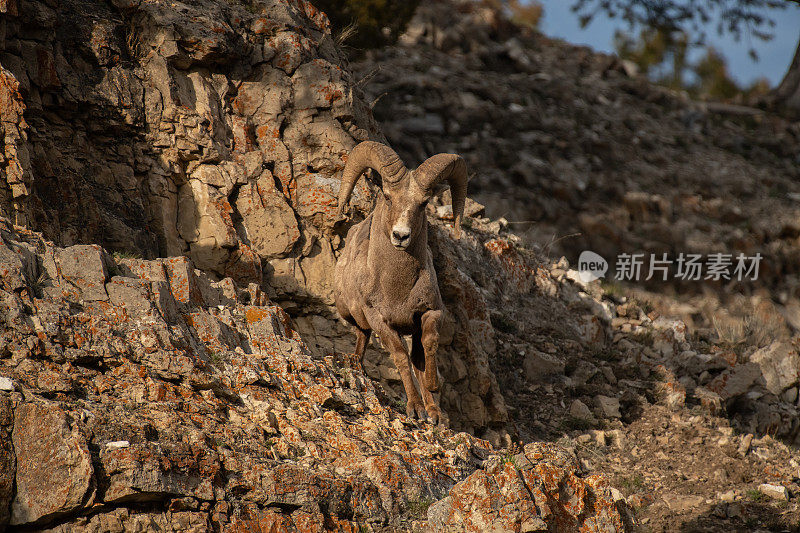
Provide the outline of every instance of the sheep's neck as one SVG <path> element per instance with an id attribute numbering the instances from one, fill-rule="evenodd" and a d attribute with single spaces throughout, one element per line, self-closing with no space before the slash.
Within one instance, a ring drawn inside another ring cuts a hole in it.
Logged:
<path id="1" fill-rule="evenodd" d="M 423 219 L 422 227 L 416 228 L 411 237 L 412 241 L 409 247 L 405 250 L 399 250 L 393 246 L 385 229 L 386 225 L 384 219 L 387 213 L 384 202 L 380 201 L 376 208 L 371 222 L 368 261 L 370 271 L 376 275 L 381 285 L 391 286 L 391 293 L 398 294 L 407 294 L 416 283 L 419 278 L 419 273 L 426 265 L 428 240 L 427 231 L 427 221 Z"/>

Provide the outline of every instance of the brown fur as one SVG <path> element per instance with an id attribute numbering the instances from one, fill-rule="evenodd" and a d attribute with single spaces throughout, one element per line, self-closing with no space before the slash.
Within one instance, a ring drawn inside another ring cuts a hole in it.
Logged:
<path id="1" fill-rule="evenodd" d="M 393 164 L 392 171 L 399 177 L 392 181 L 384 179 L 384 189 L 373 212 L 362 222 L 352 227 L 348 233 L 345 246 L 336 266 L 334 288 L 337 310 L 344 319 L 353 325 L 357 336 L 355 354 L 362 358 L 372 330 L 376 332 L 389 352 L 400 374 L 407 396 L 407 415 L 423 419 L 427 414 L 435 424 L 441 420 L 441 411 L 431 393 L 439 389 L 436 358 L 443 306 L 428 241 L 428 224 L 425 214 L 425 207 L 439 181 L 446 179 L 460 192 L 454 195 L 454 212 L 458 206 L 455 220 L 460 221 L 466 187 L 466 174 L 461 159 L 445 153 L 430 159 L 427 167 L 417 169 L 417 176 L 405 169 L 390 149 L 377 143 L 363 143 L 353 151 L 345 169 L 339 207 L 343 213 L 354 184 L 365 168 L 382 167 L 377 161 L 365 161 L 369 154 L 363 148 L 367 145 Z M 413 336 L 410 355 L 400 337 L 407 334 Z M 412 368 L 421 389 L 421 395 L 414 382 Z"/>

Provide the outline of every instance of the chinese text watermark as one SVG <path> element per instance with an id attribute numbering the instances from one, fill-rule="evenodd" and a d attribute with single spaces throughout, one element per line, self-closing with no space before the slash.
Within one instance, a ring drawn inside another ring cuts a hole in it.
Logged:
<path id="1" fill-rule="evenodd" d="M 669 279 L 691 281 L 710 280 L 708 281 L 732 280 L 741 281 L 758 279 L 759 269 L 762 257 L 760 253 L 750 256 L 743 254 L 712 253 L 707 255 L 687 253 L 681 253 L 671 258 L 667 253 L 655 254 L 636 253 L 632 254 L 622 253 L 616 258 L 614 279 L 620 281 L 641 281 L 658 280 L 665 281 Z M 588 282 L 604 277 L 608 269 L 608 263 L 602 256 L 588 250 L 581 253 L 578 262 L 578 270 L 582 281 Z"/>

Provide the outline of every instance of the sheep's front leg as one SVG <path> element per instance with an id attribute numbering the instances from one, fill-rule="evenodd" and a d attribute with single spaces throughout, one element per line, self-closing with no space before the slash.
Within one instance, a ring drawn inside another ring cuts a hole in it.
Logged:
<path id="1" fill-rule="evenodd" d="M 371 327 L 379 336 L 385 348 L 389 350 L 392 359 L 401 377 L 407 397 L 406 413 L 410 417 L 422 420 L 428 416 L 419 393 L 413 380 L 409 356 L 398 333 L 391 328 L 377 312 L 371 310 L 369 314 L 365 313 Z"/>
<path id="2" fill-rule="evenodd" d="M 440 385 L 438 376 L 436 354 L 438 349 L 439 337 L 439 330 L 442 314 L 442 310 L 431 310 L 424 313 L 421 318 L 421 341 L 424 352 L 425 360 L 424 383 L 419 383 L 429 391 L 434 392 L 438 391 Z"/>

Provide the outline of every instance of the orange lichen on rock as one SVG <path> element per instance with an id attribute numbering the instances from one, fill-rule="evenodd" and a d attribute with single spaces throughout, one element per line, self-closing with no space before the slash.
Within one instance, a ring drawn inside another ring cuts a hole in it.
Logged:
<path id="1" fill-rule="evenodd" d="M 484 245 L 491 255 L 500 265 L 504 274 L 520 293 L 529 291 L 533 284 L 534 277 L 536 272 L 534 268 L 530 267 L 515 249 L 509 241 L 502 238 L 498 238 L 487 241 Z"/>

